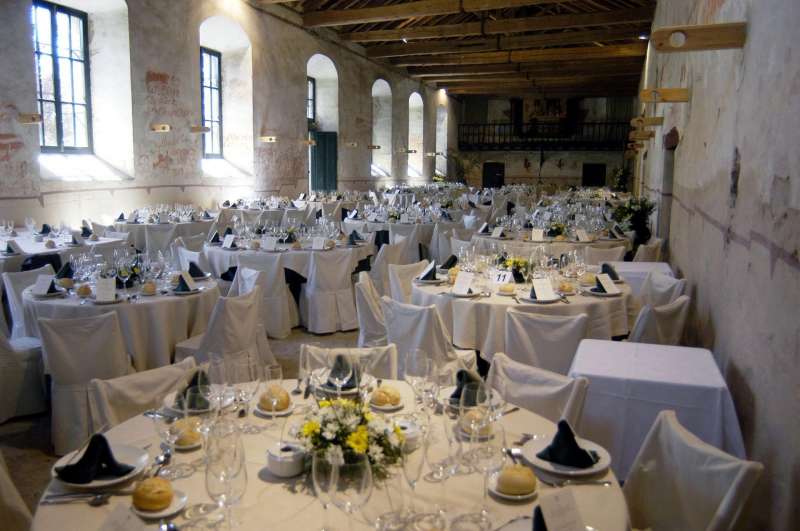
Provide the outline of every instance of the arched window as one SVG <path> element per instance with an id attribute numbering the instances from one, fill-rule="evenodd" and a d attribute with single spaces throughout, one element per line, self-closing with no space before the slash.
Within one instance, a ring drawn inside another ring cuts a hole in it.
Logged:
<path id="1" fill-rule="evenodd" d="M 392 93 L 390 85 L 386 80 L 377 79 L 372 86 L 372 144 L 379 147 L 372 150 L 371 173 L 372 177 L 389 178 L 392 174 Z"/>
<path id="2" fill-rule="evenodd" d="M 408 148 L 409 152 L 408 157 L 408 177 L 414 180 L 419 180 L 423 178 L 424 134 L 424 105 L 422 97 L 419 93 L 415 92 L 409 96 L 408 111 Z"/>
<path id="3" fill-rule="evenodd" d="M 338 140 L 339 117 L 338 84 L 338 75 L 336 67 L 331 59 L 321 54 L 314 54 L 307 63 L 307 116 L 310 137 L 315 143 L 309 146 L 309 189 L 313 191 L 329 191 L 337 189 Z"/>
<path id="4" fill-rule="evenodd" d="M 443 177 L 447 175 L 447 159 L 448 137 L 448 99 L 445 89 L 440 89 L 437 93 L 436 116 L 436 143 L 435 150 L 436 154 L 435 163 L 435 174 Z"/>

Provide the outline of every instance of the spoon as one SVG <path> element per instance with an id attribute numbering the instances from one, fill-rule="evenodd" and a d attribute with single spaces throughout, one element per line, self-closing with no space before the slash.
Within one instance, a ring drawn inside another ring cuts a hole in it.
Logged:
<path id="1" fill-rule="evenodd" d="M 175 524 L 172 522 L 166 522 L 162 520 L 160 523 L 159 527 L 159 531 L 179 531 L 179 527 Z"/>
<path id="2" fill-rule="evenodd" d="M 111 494 L 106 493 L 104 494 L 98 494 L 87 498 L 87 497 L 72 496 L 55 498 L 42 500 L 40 503 L 43 505 L 49 505 L 66 504 L 80 502 L 85 502 L 92 507 L 96 507 L 104 505 L 108 503 L 111 496 Z"/>
<path id="3" fill-rule="evenodd" d="M 152 475 L 152 477 L 157 477 L 159 473 L 162 468 L 170 463 L 171 459 L 171 453 L 169 450 L 165 450 L 164 452 L 156 457 L 154 461 L 155 466 L 157 467 L 155 471 Z"/>

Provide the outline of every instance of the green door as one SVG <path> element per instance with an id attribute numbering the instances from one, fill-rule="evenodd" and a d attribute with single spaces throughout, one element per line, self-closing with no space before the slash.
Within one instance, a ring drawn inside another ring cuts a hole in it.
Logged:
<path id="1" fill-rule="evenodd" d="M 312 140 L 316 141 L 316 145 L 311 146 L 311 191 L 335 191 L 337 188 L 337 132 L 326 132 L 312 131 L 311 136 Z"/>

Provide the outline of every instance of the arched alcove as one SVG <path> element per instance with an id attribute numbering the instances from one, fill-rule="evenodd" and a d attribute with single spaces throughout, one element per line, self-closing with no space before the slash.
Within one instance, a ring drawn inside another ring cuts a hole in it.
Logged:
<path id="1" fill-rule="evenodd" d="M 392 167 L 392 91 L 388 82 L 383 79 L 377 79 L 372 86 L 372 144 L 380 149 L 372 149 L 371 172 L 372 176 L 383 178 L 391 177 Z"/>
<path id="2" fill-rule="evenodd" d="M 309 146 L 309 189 L 313 191 L 328 191 L 337 189 L 339 109 L 338 73 L 334 61 L 322 54 L 314 54 L 307 62 L 307 116 L 310 136 L 316 145 Z"/>
<path id="3" fill-rule="evenodd" d="M 414 180 L 419 180 L 423 178 L 424 136 L 424 105 L 422 97 L 419 93 L 415 92 L 409 96 L 408 107 L 408 148 L 409 152 L 408 157 L 408 177 Z"/>
<path id="4" fill-rule="evenodd" d="M 436 154 L 435 163 L 435 174 L 441 176 L 446 176 L 447 172 L 447 156 L 448 112 L 448 102 L 447 95 L 444 89 L 440 89 L 437 93 L 436 110 L 436 135 L 435 150 Z"/>

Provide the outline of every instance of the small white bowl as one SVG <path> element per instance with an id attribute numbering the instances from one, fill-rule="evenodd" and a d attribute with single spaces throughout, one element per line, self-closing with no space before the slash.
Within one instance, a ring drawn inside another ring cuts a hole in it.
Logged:
<path id="1" fill-rule="evenodd" d="M 300 475 L 304 470 L 304 464 L 306 453 L 302 447 L 293 443 L 284 442 L 273 445 L 267 451 L 267 467 L 271 473 L 276 476 L 286 478 Z"/>

